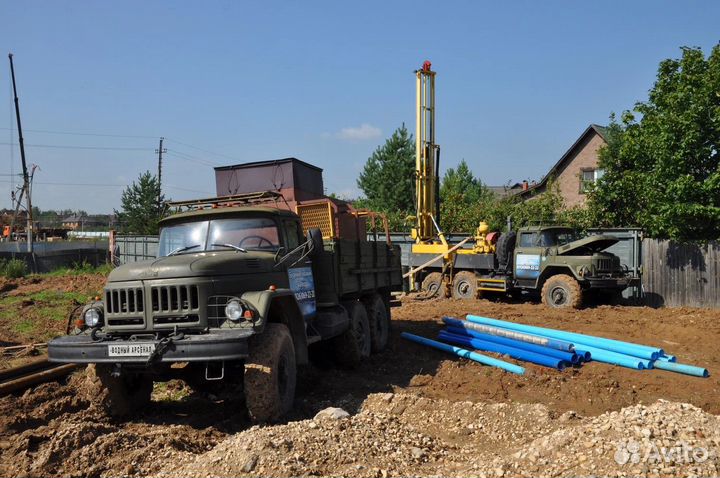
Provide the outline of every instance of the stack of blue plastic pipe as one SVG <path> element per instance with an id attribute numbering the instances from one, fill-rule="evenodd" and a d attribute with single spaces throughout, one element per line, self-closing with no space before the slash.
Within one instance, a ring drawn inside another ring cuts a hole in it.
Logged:
<path id="1" fill-rule="evenodd" d="M 439 338 L 446 342 L 478 350 L 500 353 L 518 359 L 562 370 L 567 366 L 593 360 L 639 370 L 654 368 L 702 377 L 709 377 L 708 369 L 677 363 L 675 356 L 666 354 L 661 348 L 553 329 L 533 326 L 473 315 L 467 315 L 467 321 L 449 317 L 442 318 L 447 326 L 440 334 Z"/>

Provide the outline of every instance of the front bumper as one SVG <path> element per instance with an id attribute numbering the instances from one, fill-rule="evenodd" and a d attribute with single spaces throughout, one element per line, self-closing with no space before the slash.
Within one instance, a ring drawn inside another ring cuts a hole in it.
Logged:
<path id="1" fill-rule="evenodd" d="M 609 289 L 621 291 L 632 285 L 634 278 L 623 277 L 621 278 L 586 278 L 587 284 L 587 288 L 592 289 Z"/>
<path id="2" fill-rule="evenodd" d="M 187 335 L 182 339 L 172 341 L 162 354 L 157 358 L 157 362 L 189 362 L 235 360 L 247 358 L 249 354 L 248 345 L 248 339 L 253 335 L 253 331 L 249 329 L 226 331 L 215 331 L 205 334 Z M 154 344 L 157 348 L 159 340 L 143 340 L 131 341 L 126 339 L 110 340 L 93 342 L 89 335 L 61 336 L 48 343 L 48 358 L 50 362 L 67 363 L 102 363 L 147 364 L 148 356 L 109 356 L 109 345 L 130 344 Z"/>

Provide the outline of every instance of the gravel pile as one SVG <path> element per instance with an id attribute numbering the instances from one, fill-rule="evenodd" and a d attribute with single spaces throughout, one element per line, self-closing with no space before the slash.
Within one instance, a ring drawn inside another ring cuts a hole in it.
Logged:
<path id="1" fill-rule="evenodd" d="M 661 401 L 649 406 L 638 405 L 592 418 L 583 418 L 571 411 L 554 418 L 543 405 L 470 403 L 436 400 L 403 394 L 375 394 L 369 396 L 358 414 L 343 418 L 335 411 L 313 419 L 272 426 L 256 426 L 230 437 L 208 452 L 163 469 L 162 476 L 347 476 L 368 477 L 441 475 L 446 476 L 567 476 L 590 475 L 624 476 L 645 475 L 668 476 L 714 476 L 718 475 L 719 419 L 691 405 Z M 652 455 L 655 445 L 658 455 Z"/>
<path id="2" fill-rule="evenodd" d="M 591 418 L 581 419 L 570 411 L 559 418 L 560 426 L 552 433 L 531 441 L 508 456 L 496 456 L 491 463 L 479 461 L 474 463 L 470 471 L 474 474 L 494 476 L 506 474 L 526 476 L 548 475 L 555 476 L 585 476 L 589 475 L 612 476 L 717 476 L 720 469 L 718 454 L 720 447 L 720 417 L 709 414 L 689 404 L 670 402 L 661 400 L 649 406 L 637 405 Z M 576 422 L 575 426 L 564 426 Z"/>

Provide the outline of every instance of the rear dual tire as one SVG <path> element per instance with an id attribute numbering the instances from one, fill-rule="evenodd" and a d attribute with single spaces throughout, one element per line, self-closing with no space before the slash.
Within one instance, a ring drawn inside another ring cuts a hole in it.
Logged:
<path id="1" fill-rule="evenodd" d="M 372 343 L 370 327 L 367 311 L 361 302 L 357 301 L 353 301 L 342 304 L 346 311 L 349 318 L 349 328 L 340 335 L 332 339 L 333 354 L 337 363 L 343 367 L 350 368 L 357 368 L 363 359 L 369 357 L 372 349 Z"/>

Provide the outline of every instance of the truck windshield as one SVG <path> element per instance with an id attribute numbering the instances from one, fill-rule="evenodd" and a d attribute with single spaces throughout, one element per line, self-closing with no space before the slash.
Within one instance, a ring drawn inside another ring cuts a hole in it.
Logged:
<path id="1" fill-rule="evenodd" d="M 278 229 L 276 224 L 273 220 L 266 218 L 234 218 L 203 221 L 197 221 L 164 227 L 161 231 L 159 240 L 158 257 L 162 257 L 170 255 L 216 250 L 235 250 L 232 246 L 248 250 L 275 252 L 280 246 Z"/>
<path id="2" fill-rule="evenodd" d="M 559 230 L 547 230 L 540 232 L 539 241 L 539 245 L 543 247 L 560 246 L 574 241 L 578 239 L 577 235 L 574 230 L 570 229 L 566 230 Z"/>

